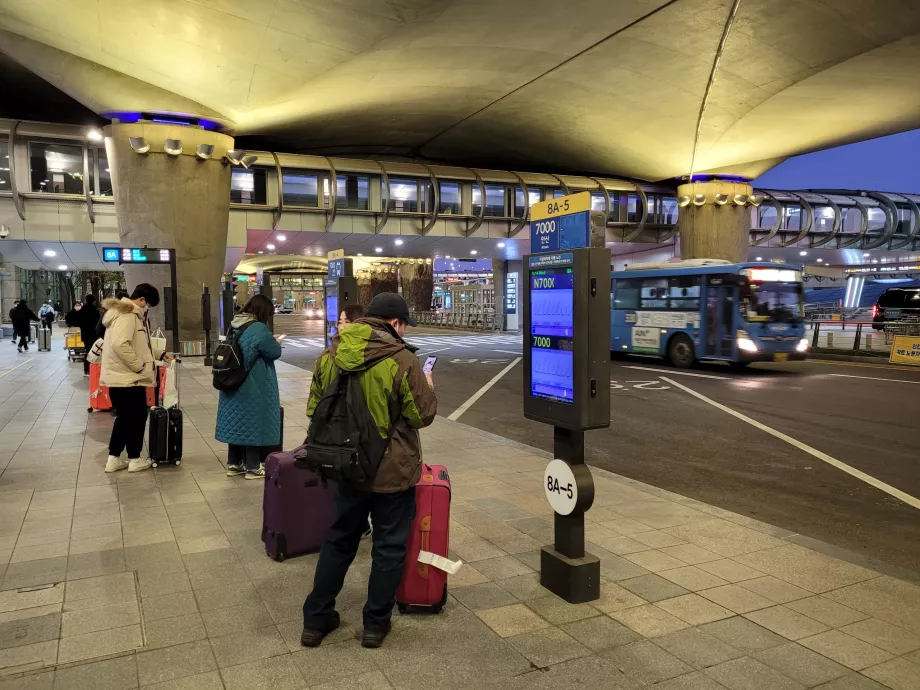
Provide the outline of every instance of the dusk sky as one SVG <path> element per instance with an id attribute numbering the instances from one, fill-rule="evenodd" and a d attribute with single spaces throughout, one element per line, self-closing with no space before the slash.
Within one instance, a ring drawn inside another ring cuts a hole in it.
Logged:
<path id="1" fill-rule="evenodd" d="M 812 189 L 825 188 L 920 193 L 920 129 L 879 138 L 804 155 L 788 159 L 752 182 L 753 187 L 780 189 Z"/>

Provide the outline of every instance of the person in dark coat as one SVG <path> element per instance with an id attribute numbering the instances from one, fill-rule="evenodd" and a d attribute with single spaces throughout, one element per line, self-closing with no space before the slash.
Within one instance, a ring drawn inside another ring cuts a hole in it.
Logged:
<path id="1" fill-rule="evenodd" d="M 79 313 L 82 308 L 82 303 L 78 301 L 73 304 L 72 309 L 65 314 L 65 324 L 70 328 L 78 328 Z"/>
<path id="2" fill-rule="evenodd" d="M 96 297 L 91 294 L 87 294 L 84 299 L 83 307 L 76 313 L 76 319 L 73 325 L 81 330 L 81 339 L 87 352 L 92 348 L 97 338 L 96 333 L 96 328 L 100 321 L 100 314 L 96 304 Z M 84 357 L 84 375 L 89 376 L 89 363 Z"/>
<path id="3" fill-rule="evenodd" d="M 245 479 L 264 479 L 263 448 L 277 446 L 281 439 L 281 420 L 280 399 L 275 362 L 282 354 L 280 339 L 272 335 L 269 325 L 274 311 L 272 301 L 262 295 L 255 295 L 231 323 L 231 332 L 243 330 L 238 341 L 243 354 L 244 365 L 249 372 L 245 382 L 235 391 L 220 391 L 215 438 L 220 442 L 228 444 L 227 476 L 245 475 Z"/>
<path id="4" fill-rule="evenodd" d="M 28 306 L 26 302 L 22 299 L 10 313 L 15 335 L 19 337 L 18 352 L 28 351 L 28 341 L 30 337 L 30 330 L 31 322 L 38 322 L 39 318 Z"/>

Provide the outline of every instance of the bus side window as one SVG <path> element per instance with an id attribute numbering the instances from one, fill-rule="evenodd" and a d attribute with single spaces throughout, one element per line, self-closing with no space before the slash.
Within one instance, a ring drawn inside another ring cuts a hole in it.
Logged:
<path id="1" fill-rule="evenodd" d="M 619 279 L 615 281 L 614 289 L 613 308 L 620 310 L 634 310 L 639 308 L 639 295 L 640 287 L 638 279 Z"/>
<path id="2" fill-rule="evenodd" d="M 701 282 L 701 276 L 677 276 L 670 278 L 670 308 L 673 310 L 699 310 L 700 306 Z"/>
<path id="3" fill-rule="evenodd" d="M 641 296 L 640 307 L 643 309 L 668 309 L 669 305 L 668 288 L 668 278 L 647 278 L 642 280 L 641 285 Z"/>

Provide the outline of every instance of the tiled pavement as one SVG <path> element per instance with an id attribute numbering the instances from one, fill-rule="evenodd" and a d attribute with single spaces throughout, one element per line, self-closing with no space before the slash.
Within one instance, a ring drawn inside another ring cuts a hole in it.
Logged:
<path id="1" fill-rule="evenodd" d="M 602 598 L 590 604 L 568 605 L 537 584 L 538 548 L 552 539 L 551 513 L 542 495 L 543 455 L 461 425 L 440 421 L 422 434 L 427 461 L 449 466 L 454 486 L 451 548 L 466 563 L 451 580 L 449 604 L 440 616 L 395 616 L 393 632 L 381 650 L 362 650 L 355 639 L 370 560 L 365 542 L 338 604 L 346 625 L 315 651 L 299 648 L 300 605 L 311 584 L 315 555 L 276 563 L 265 557 L 260 540 L 260 484 L 223 475 L 224 450 L 212 438 L 216 400 L 203 368 L 185 365 L 181 381 L 186 424 L 182 467 L 111 476 L 103 473 L 110 416 L 86 411 L 87 391 L 79 366 L 67 364 L 61 351 L 19 356 L 6 344 L 0 360 L 0 689 L 89 688 L 273 688 L 627 688 L 650 686 L 665 690 L 822 688 L 852 690 L 920 688 L 920 587 L 793 543 L 794 535 L 728 512 L 605 473 L 596 473 L 597 499 L 587 518 L 590 550 L 602 560 Z M 302 437 L 309 373 L 279 365 L 288 445 Z"/>

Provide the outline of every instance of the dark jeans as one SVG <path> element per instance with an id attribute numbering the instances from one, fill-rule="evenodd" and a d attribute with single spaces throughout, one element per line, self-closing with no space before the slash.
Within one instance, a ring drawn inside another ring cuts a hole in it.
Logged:
<path id="1" fill-rule="evenodd" d="M 87 357 L 84 357 L 83 364 L 84 374 L 87 375 L 89 374 L 89 370 L 90 364 L 86 358 Z"/>
<path id="2" fill-rule="evenodd" d="M 415 512 L 415 488 L 388 494 L 363 492 L 339 485 L 335 502 L 336 515 L 320 554 L 315 573 L 313 590 L 303 603 L 304 628 L 322 630 L 328 626 L 347 572 L 357 552 L 362 535 L 367 529 L 369 514 L 373 523 L 372 566 L 368 584 L 368 597 L 363 612 L 364 628 L 375 630 L 386 630 L 390 620 L 397 590 L 403 574 L 409 532 Z"/>
<path id="3" fill-rule="evenodd" d="M 130 387 L 111 387 L 109 392 L 115 415 L 109 446 L 109 455 L 118 456 L 127 449 L 128 459 L 139 459 L 143 450 L 144 435 L 148 414 L 146 394 L 146 388 L 141 386 Z"/>
<path id="4" fill-rule="evenodd" d="M 245 465 L 247 470 L 255 470 L 259 468 L 263 458 L 262 447 L 257 447 L 228 444 L 228 465 Z"/>

